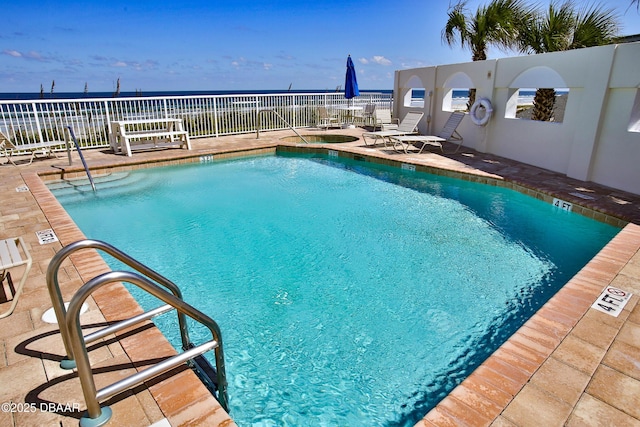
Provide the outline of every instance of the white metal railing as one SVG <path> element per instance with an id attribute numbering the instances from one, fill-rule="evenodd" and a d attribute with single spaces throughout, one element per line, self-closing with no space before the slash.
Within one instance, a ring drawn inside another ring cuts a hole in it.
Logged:
<path id="1" fill-rule="evenodd" d="M 110 121 L 140 119 L 181 118 L 191 138 L 206 137 L 256 132 L 258 112 L 265 109 L 275 110 L 291 127 L 309 127 L 317 124 L 317 106 L 326 106 L 332 114 L 347 115 L 346 106 L 363 106 L 368 103 L 375 103 L 380 108 L 391 109 L 392 95 L 387 93 L 367 93 L 350 100 L 345 99 L 343 93 L 330 93 L 236 94 L 179 96 L 77 99 L 49 99 L 0 101 L 0 129 L 18 146 L 30 143 L 60 141 L 63 147 L 65 127 L 72 125 L 81 148 L 109 147 Z M 272 118 L 266 117 L 261 123 L 261 130 L 280 130 L 288 127 L 275 114 Z"/>

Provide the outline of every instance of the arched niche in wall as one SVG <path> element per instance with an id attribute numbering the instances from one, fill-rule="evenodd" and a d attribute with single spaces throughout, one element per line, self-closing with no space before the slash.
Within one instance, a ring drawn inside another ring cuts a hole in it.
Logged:
<path id="1" fill-rule="evenodd" d="M 509 86 L 508 98 L 505 110 L 505 118 L 515 118 L 533 120 L 534 116 L 533 100 L 538 90 L 545 91 L 549 97 L 548 114 L 543 116 L 544 118 L 539 120 L 558 123 L 563 121 L 564 111 L 569 94 L 569 90 L 565 81 L 555 70 L 547 66 L 535 66 L 521 73 L 513 80 Z"/>
<path id="2" fill-rule="evenodd" d="M 400 94 L 403 101 L 403 106 L 408 107 L 418 107 L 422 108 L 424 106 L 425 94 L 425 88 L 423 83 L 421 79 L 413 74 L 405 84 L 403 84 L 401 90 L 404 92 Z"/>
<path id="3" fill-rule="evenodd" d="M 469 98 L 469 91 L 475 88 L 475 87 L 471 78 L 465 72 L 456 72 L 449 77 L 445 82 L 443 86 L 444 94 L 442 105 L 442 111 L 467 111 L 468 109 L 467 102 Z"/>

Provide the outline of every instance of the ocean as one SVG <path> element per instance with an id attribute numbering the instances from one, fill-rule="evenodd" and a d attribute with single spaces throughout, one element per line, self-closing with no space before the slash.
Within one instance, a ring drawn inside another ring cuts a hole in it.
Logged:
<path id="1" fill-rule="evenodd" d="M 289 91 L 283 90 L 212 90 L 190 91 L 161 91 L 135 92 L 123 91 L 117 96 L 122 98 L 129 97 L 190 96 L 207 95 L 219 95 L 290 94 L 313 93 L 335 93 L 335 90 L 328 90 L 293 90 Z M 0 93 L 0 100 L 20 100 L 43 99 L 78 99 L 87 98 L 91 99 L 100 98 L 111 98 L 115 96 L 113 92 L 59 92 L 52 93 L 26 92 L 11 92 L 9 93 Z M 464 99 L 468 98 L 468 89 L 453 89 L 452 98 L 457 99 Z M 425 89 L 412 89 L 412 98 L 418 100 L 424 99 L 425 95 Z M 381 89 L 383 90 L 360 90 L 361 95 L 373 94 L 377 93 L 392 94 L 392 90 Z M 535 90 L 520 90 L 520 97 L 532 99 L 535 94 Z"/>
<path id="2" fill-rule="evenodd" d="M 214 95 L 232 95 L 291 94 L 314 93 L 336 93 L 336 90 L 328 90 L 293 90 L 289 91 L 285 90 L 212 90 L 190 91 L 143 91 L 133 92 L 123 91 L 119 93 L 118 98 L 133 97 L 185 96 Z M 57 92 L 51 93 L 45 92 L 42 94 L 39 92 L 28 93 L 20 92 L 12 93 L 0 93 L 0 100 L 21 100 L 44 99 L 77 99 L 114 98 L 114 92 Z M 361 95 L 384 93 L 389 94 L 393 92 L 392 90 L 360 90 Z"/>

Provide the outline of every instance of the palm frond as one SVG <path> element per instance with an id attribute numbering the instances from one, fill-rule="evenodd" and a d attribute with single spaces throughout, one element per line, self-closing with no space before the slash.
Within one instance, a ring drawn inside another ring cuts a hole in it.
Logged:
<path id="1" fill-rule="evenodd" d="M 467 19 L 465 15 L 466 0 L 458 2 L 453 8 L 451 8 L 448 13 L 448 19 L 442 34 L 442 39 L 450 46 L 455 44 L 460 40 L 461 47 L 465 48 L 468 38 Z"/>
<path id="2" fill-rule="evenodd" d="M 474 14 L 470 14 L 465 8 L 467 3 L 466 0 L 459 2 L 449 10 L 447 23 L 442 33 L 442 39 L 451 46 L 459 40 L 462 47 L 469 47 L 472 52 L 473 61 L 486 59 L 488 46 L 493 45 L 501 49 L 514 49 L 520 47 L 518 36 L 525 21 L 530 19 L 532 7 L 524 0 L 491 0 L 489 4 L 478 7 Z"/>
<path id="3" fill-rule="evenodd" d="M 609 43 L 619 34 L 619 15 L 612 9 L 606 8 L 602 5 L 592 5 L 577 13 L 572 40 L 569 48 L 574 49 L 601 45 Z"/>

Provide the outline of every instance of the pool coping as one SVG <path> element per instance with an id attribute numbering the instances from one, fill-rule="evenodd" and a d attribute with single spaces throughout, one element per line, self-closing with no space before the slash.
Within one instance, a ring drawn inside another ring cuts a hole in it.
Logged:
<path id="1" fill-rule="evenodd" d="M 516 426 L 513 414 L 506 411 L 535 374 L 544 364 L 536 365 L 536 361 L 547 362 L 580 321 L 590 313 L 589 307 L 604 287 L 614 282 L 640 248 L 640 232 L 636 224 L 627 224 L 620 233 L 538 312 L 514 335 L 422 420 L 418 425 L 488 425 L 507 421 Z M 133 169 L 146 167 L 198 161 L 207 161 L 248 155 L 273 153 L 279 149 L 287 151 L 309 151 L 309 147 L 272 143 L 262 147 L 237 150 L 205 150 L 196 155 L 180 153 L 170 159 L 134 161 L 125 165 L 101 166 L 94 170 Z M 83 237 L 65 212 L 50 208 L 46 195 L 40 194 L 41 186 L 50 194 L 43 181 L 61 176 L 61 171 L 22 174 L 37 200 L 62 243 L 69 243 Z M 409 159 L 396 160 L 382 154 L 367 153 L 347 147 L 314 147 L 313 151 L 336 150 L 342 155 L 359 160 L 356 156 L 398 167 L 405 163 L 414 164 L 417 170 L 465 179 L 470 175 L 459 171 L 447 171 L 413 162 Z M 192 412 L 183 407 L 179 411 L 177 401 L 185 403 L 180 391 L 176 394 L 155 393 L 151 390 L 158 403 L 173 425 L 180 425 L 184 419 L 174 415 Z M 481 173 L 471 179 L 491 185 L 506 186 L 547 201 L 548 193 L 517 184 L 493 174 Z M 101 261 L 89 256 L 72 260 L 81 275 L 94 274 L 102 269 Z M 601 216 L 615 225 L 626 222 L 617 217 L 586 206 L 585 215 L 595 217 Z M 78 168 L 66 168 L 63 173 L 66 179 L 81 176 L 84 172 Z M 635 295 L 625 309 L 627 319 L 636 305 L 639 298 Z M 99 296 L 97 302 L 104 314 L 117 317 L 118 313 L 109 313 L 108 304 L 104 308 Z M 194 376 L 184 382 L 201 382 Z M 566 308 L 567 313 L 558 313 L 557 307 Z M 233 422 L 227 419 L 217 421 L 226 425 Z M 209 406 L 197 404 L 198 408 Z"/>

